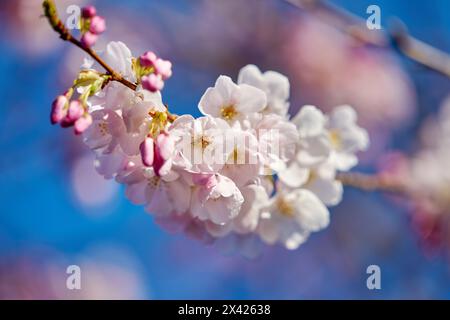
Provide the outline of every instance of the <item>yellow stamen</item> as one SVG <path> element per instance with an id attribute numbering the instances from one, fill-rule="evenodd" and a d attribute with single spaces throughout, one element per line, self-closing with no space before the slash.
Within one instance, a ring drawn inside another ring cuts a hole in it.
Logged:
<path id="1" fill-rule="evenodd" d="M 159 185 L 160 179 L 160 177 L 156 176 L 149 178 L 148 181 L 149 186 L 151 186 L 155 188 Z"/>
<path id="2" fill-rule="evenodd" d="M 235 108 L 234 105 L 230 105 L 221 108 L 221 112 L 222 118 L 223 118 L 229 121 L 234 119 L 237 115 L 238 113 Z"/>
<path id="3" fill-rule="evenodd" d="M 340 136 L 338 132 L 334 130 L 331 130 L 329 133 L 329 137 L 332 145 L 336 148 L 339 148 L 341 145 L 341 140 Z"/>
<path id="4" fill-rule="evenodd" d="M 108 134 L 108 127 L 106 123 L 107 122 L 99 122 L 98 125 L 101 135 L 104 136 L 107 134 Z"/>
<path id="5" fill-rule="evenodd" d="M 204 149 L 210 145 L 211 143 L 212 142 L 210 137 L 204 136 L 202 134 L 202 136 L 196 139 L 197 140 L 192 140 L 192 145 L 199 147 L 200 147 L 203 149 Z"/>
<path id="6" fill-rule="evenodd" d="M 153 111 L 149 111 L 148 113 L 152 118 L 151 123 L 150 121 L 149 131 L 150 135 L 154 137 L 160 133 L 160 131 L 164 129 L 167 123 L 167 116 L 166 112 Z"/>
<path id="7" fill-rule="evenodd" d="M 283 215 L 287 217 L 293 217 L 294 213 L 294 209 L 292 205 L 282 197 L 279 197 L 276 202 L 276 206 L 277 206 L 279 212 Z"/>
<path id="8" fill-rule="evenodd" d="M 238 158 L 239 156 L 237 148 L 234 149 L 232 154 L 234 163 L 237 164 L 238 162 Z"/>

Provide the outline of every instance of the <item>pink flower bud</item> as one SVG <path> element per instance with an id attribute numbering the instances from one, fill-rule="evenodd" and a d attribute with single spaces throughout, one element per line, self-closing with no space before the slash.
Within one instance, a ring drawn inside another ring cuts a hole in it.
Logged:
<path id="1" fill-rule="evenodd" d="M 85 114 L 77 120 L 75 121 L 74 126 L 74 130 L 76 135 L 83 133 L 92 123 L 93 122 L 92 117 L 89 113 L 87 113 Z"/>
<path id="2" fill-rule="evenodd" d="M 171 159 L 175 151 L 175 141 L 172 136 L 171 136 L 166 133 L 160 133 L 156 139 L 154 146 L 154 160 L 153 165 L 155 173 L 158 175 L 166 174 L 170 170 L 172 166 L 172 161 Z"/>
<path id="3" fill-rule="evenodd" d="M 85 32 L 81 38 L 81 42 L 84 47 L 88 48 L 94 45 L 96 42 L 98 38 L 98 35 L 95 34 L 90 32 L 91 31 L 87 31 L 86 34 Z"/>
<path id="4" fill-rule="evenodd" d="M 96 9 L 94 6 L 90 5 L 89 5 L 82 8 L 82 17 L 85 18 L 91 18 L 95 16 L 96 14 Z"/>
<path id="5" fill-rule="evenodd" d="M 67 112 L 66 104 L 68 103 L 68 100 L 66 96 L 62 95 L 60 95 L 53 101 L 52 106 L 51 114 L 50 119 L 51 117 L 51 123 L 54 124 L 61 122 L 64 117 L 66 116 Z"/>
<path id="6" fill-rule="evenodd" d="M 79 100 L 73 100 L 69 103 L 69 107 L 66 118 L 70 122 L 74 122 L 78 120 L 83 114 L 84 113 L 84 109 Z"/>
<path id="7" fill-rule="evenodd" d="M 155 53 L 151 51 L 147 51 L 139 57 L 140 65 L 144 67 L 149 67 L 153 66 L 157 59 L 157 57 Z"/>
<path id="8" fill-rule="evenodd" d="M 161 75 L 162 79 L 165 80 L 169 78 L 172 74 L 172 72 L 171 67 L 172 69 L 172 64 L 170 61 L 161 59 L 157 59 L 154 64 L 156 73 L 160 75 Z"/>
<path id="9" fill-rule="evenodd" d="M 97 35 L 102 33 L 105 31 L 106 27 L 105 19 L 103 17 L 97 16 L 93 16 L 90 22 L 89 31 L 92 33 Z"/>
<path id="10" fill-rule="evenodd" d="M 141 80 L 143 88 L 152 92 L 156 92 L 161 90 L 164 86 L 164 82 L 161 77 L 162 76 L 158 75 L 152 73 L 152 74 L 147 75 L 142 77 Z"/>
<path id="11" fill-rule="evenodd" d="M 154 146 L 153 139 L 149 137 L 146 137 L 144 141 L 140 144 L 140 151 L 142 159 L 143 164 L 146 166 L 152 166 L 154 161 Z"/>
<path id="12" fill-rule="evenodd" d="M 163 159 L 166 160 L 170 158 L 173 154 L 175 150 L 175 142 L 174 137 L 166 133 L 160 133 L 156 139 L 155 145 L 156 149 Z"/>

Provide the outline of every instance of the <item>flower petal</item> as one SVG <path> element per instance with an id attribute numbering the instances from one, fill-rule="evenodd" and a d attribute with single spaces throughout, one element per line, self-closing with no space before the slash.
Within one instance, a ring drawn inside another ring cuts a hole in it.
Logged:
<path id="1" fill-rule="evenodd" d="M 326 121 L 324 114 L 319 109 L 314 106 L 310 105 L 306 105 L 301 108 L 297 114 L 291 121 L 297 126 L 299 133 L 301 137 L 309 137 L 318 135 L 323 132 Z"/>

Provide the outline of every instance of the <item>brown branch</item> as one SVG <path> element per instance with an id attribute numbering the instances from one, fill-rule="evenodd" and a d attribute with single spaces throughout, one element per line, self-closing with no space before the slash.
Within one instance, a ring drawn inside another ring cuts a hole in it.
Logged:
<path id="1" fill-rule="evenodd" d="M 61 39 L 68 41 L 75 45 L 87 53 L 96 61 L 106 70 L 107 74 L 111 76 L 111 80 L 119 82 L 131 89 L 136 91 L 137 85 L 129 81 L 110 67 L 103 59 L 99 57 L 97 53 L 93 49 L 84 46 L 79 40 L 73 37 L 69 30 L 65 27 L 63 23 L 60 19 L 56 10 L 56 7 L 53 0 L 45 0 L 43 3 L 44 13 L 53 29 L 59 34 Z"/>
<path id="2" fill-rule="evenodd" d="M 352 187 L 360 189 L 366 191 L 380 191 L 393 193 L 406 195 L 411 193 L 413 191 L 405 183 L 401 181 L 387 176 L 374 174 L 374 175 L 360 173 L 354 172 L 341 172 L 337 174 L 337 180 L 341 181 L 343 185 Z"/>
<path id="3" fill-rule="evenodd" d="M 393 41 L 400 53 L 419 64 L 427 67 L 450 78 L 450 56 L 444 52 L 409 35 L 405 26 L 398 19 L 394 20 L 388 31 L 376 30 L 369 30 L 366 26 L 365 20 L 343 9 L 322 0 L 285 0 L 297 7 L 312 13 L 316 16 L 351 36 L 360 42 L 383 48 L 388 48 Z"/>

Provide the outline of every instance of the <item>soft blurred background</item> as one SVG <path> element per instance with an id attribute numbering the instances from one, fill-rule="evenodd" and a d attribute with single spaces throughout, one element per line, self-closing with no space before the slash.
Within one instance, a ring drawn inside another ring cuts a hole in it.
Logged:
<path id="1" fill-rule="evenodd" d="M 0 298 L 39 299 L 63 298 L 68 299 L 309 299 L 450 298 L 450 267 L 448 243 L 425 240 L 407 205 L 385 195 L 346 189 L 344 201 L 333 210 L 330 227 L 317 234 L 295 252 L 279 247 L 265 247 L 257 258 L 249 259 L 214 246 L 208 246 L 179 235 L 169 234 L 156 225 L 142 207 L 134 206 L 125 199 L 122 188 L 112 181 L 105 181 L 93 170 L 91 154 L 70 131 L 51 126 L 49 122 L 50 105 L 54 97 L 70 85 L 84 57 L 78 49 L 61 41 L 41 17 L 41 0 L 0 1 L 0 42 L 0 107 L 2 119 L 0 129 Z M 272 69 L 286 74 L 291 82 L 291 113 L 296 112 L 303 103 L 316 104 L 324 110 L 341 103 L 351 104 L 358 110 L 361 123 L 370 130 L 372 144 L 357 170 L 373 172 L 385 154 L 397 149 L 409 154 L 418 148 L 419 134 L 423 120 L 437 113 L 450 88 L 449 79 L 403 58 L 391 49 L 379 49 L 363 46 L 325 23 L 281 0 L 194 0 L 140 1 L 99 0 L 91 2 L 107 20 L 107 30 L 96 47 L 101 49 L 108 40 L 123 40 L 136 56 L 149 49 L 174 62 L 174 75 L 166 84 L 163 96 L 173 112 L 199 114 L 195 106 L 205 89 L 213 83 L 220 73 L 236 78 L 238 70 L 247 63 L 257 64 L 262 70 Z M 367 17 L 366 8 L 372 4 L 380 5 L 383 25 L 392 16 L 399 17 L 408 27 L 410 34 L 450 53 L 450 1 L 444 0 L 336 0 L 332 2 L 362 17 Z M 68 291 L 65 286 L 67 265 L 80 265 L 82 272 L 82 290 Z M 380 265 L 382 273 L 382 290 L 369 291 L 366 286 L 366 267 L 372 264 Z M 83 0 L 56 0 L 63 20 L 68 6 L 86 4 Z"/>

